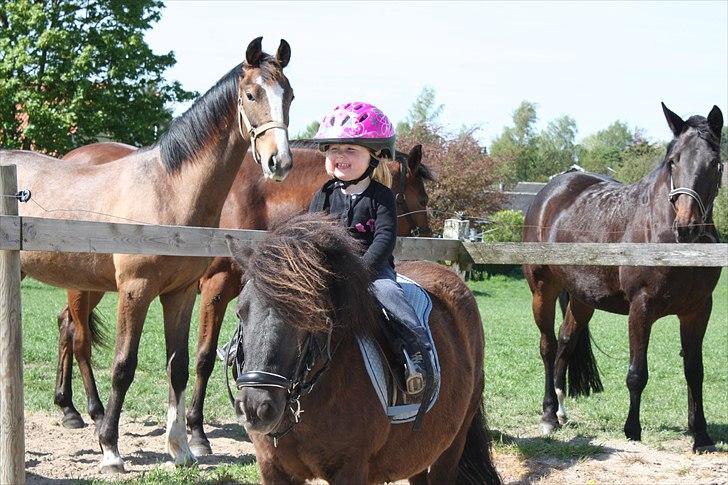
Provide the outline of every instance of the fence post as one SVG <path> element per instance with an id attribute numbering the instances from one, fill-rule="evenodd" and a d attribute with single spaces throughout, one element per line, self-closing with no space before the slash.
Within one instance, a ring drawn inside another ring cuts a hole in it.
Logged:
<path id="1" fill-rule="evenodd" d="M 20 251 L 14 250 L 0 251 L 0 484 L 10 483 L 14 484 L 25 483 L 24 403 L 23 390 L 21 309 L 20 292 Z M 18 215 L 18 199 L 4 196 L 17 194 L 17 173 L 16 166 L 0 166 L 0 215 Z"/>
<path id="2" fill-rule="evenodd" d="M 469 229 L 469 221 L 460 219 L 448 219 L 444 221 L 443 232 L 443 239 L 452 239 L 463 240 L 468 237 Z M 456 261 L 452 261 L 451 269 L 457 273 L 465 281 L 467 272 L 472 268 L 473 261 L 469 254 L 461 246 L 458 258 Z"/>

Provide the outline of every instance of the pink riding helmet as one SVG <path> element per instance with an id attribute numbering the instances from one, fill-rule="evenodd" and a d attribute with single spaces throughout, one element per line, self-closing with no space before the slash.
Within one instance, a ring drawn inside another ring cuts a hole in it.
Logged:
<path id="1" fill-rule="evenodd" d="M 329 114 L 324 117 L 314 138 L 319 142 L 319 147 L 325 151 L 330 144 L 343 143 L 362 145 L 374 151 L 375 156 L 393 159 L 394 153 L 395 132 L 391 122 L 383 112 L 371 104 L 363 102 L 350 102 L 336 106 Z"/>

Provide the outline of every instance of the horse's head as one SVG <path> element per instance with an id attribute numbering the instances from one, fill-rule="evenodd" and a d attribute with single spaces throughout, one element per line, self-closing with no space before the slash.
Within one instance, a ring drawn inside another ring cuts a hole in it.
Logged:
<path id="1" fill-rule="evenodd" d="M 396 196 L 398 216 L 398 236 L 411 236 L 430 237 L 432 234 L 427 213 L 428 195 L 426 191 L 424 181 L 434 181 L 432 173 L 428 167 L 422 163 L 422 145 L 415 145 L 407 155 L 397 152 L 397 162 L 390 162 L 389 166 L 393 177 L 392 188 Z M 403 167 L 406 175 L 402 177 Z"/>
<path id="2" fill-rule="evenodd" d="M 707 118 L 696 115 L 684 121 L 679 116 L 668 109 L 663 102 L 662 107 L 668 124 L 675 137 L 669 144 L 665 161 L 665 167 L 668 172 L 670 186 L 669 199 L 675 210 L 675 217 L 673 226 L 677 242 L 693 242 L 704 234 L 712 211 L 713 201 L 719 189 L 723 166 L 720 160 L 720 141 L 723 119 L 720 109 L 714 105 Z"/>
<path id="3" fill-rule="evenodd" d="M 230 253 L 242 266 L 247 268 L 244 287 L 239 296 L 237 311 L 240 320 L 239 331 L 236 384 L 240 390 L 235 401 L 236 413 L 243 418 L 244 427 L 250 432 L 280 436 L 297 421 L 301 398 L 310 391 L 328 365 L 333 351 L 331 343 L 335 322 L 374 324 L 376 313 L 371 302 L 368 307 L 361 295 L 367 295 L 370 277 L 361 260 L 357 241 L 333 219 L 321 219 L 321 215 L 302 215 L 282 223 L 261 242 L 250 258 L 229 238 Z M 285 417 L 289 410 L 293 415 Z"/>
<path id="4" fill-rule="evenodd" d="M 288 80 L 282 72 L 289 62 L 291 53 L 289 44 L 282 39 L 275 57 L 263 52 L 261 47 L 262 37 L 258 37 L 251 42 L 247 48 L 243 75 L 240 79 L 238 89 L 238 120 L 242 136 L 250 141 L 254 159 L 260 164 L 266 176 L 276 180 L 283 180 L 292 167 L 292 157 L 289 146 L 287 128 L 289 121 L 289 109 L 294 96 Z"/>

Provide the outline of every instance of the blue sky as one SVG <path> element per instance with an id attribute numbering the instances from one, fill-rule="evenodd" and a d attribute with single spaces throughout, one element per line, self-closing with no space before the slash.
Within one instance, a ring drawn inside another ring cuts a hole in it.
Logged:
<path id="1" fill-rule="evenodd" d="M 577 140 L 618 120 L 643 128 L 651 140 L 670 139 L 659 101 L 663 101 L 679 115 L 706 114 L 715 103 L 728 121 L 728 2 L 555 2 L 539 1 L 517 2 L 302 2 L 168 1 L 159 21 L 145 38 L 156 52 L 174 51 L 178 64 L 167 72 L 168 79 L 179 80 L 185 88 L 204 92 L 244 57 L 245 46 L 254 38 L 262 34 L 264 50 L 274 54 L 281 37 L 291 43 L 292 59 L 286 71 L 297 96 L 291 108 L 291 135 L 295 134 L 337 104 L 349 100 L 364 100 L 379 106 L 395 122 L 403 120 L 422 87 L 431 86 L 444 109 L 440 121 L 453 133 L 463 125 L 480 125 L 479 137 L 486 145 L 510 123 L 513 112 L 523 99 L 538 103 L 539 129 L 555 118 L 568 114 L 577 121 Z M 187 106 L 175 106 L 175 113 L 180 114 Z"/>

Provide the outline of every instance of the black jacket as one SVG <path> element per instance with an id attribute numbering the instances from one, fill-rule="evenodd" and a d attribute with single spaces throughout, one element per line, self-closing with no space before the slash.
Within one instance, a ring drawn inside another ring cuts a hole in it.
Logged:
<path id="1" fill-rule="evenodd" d="M 309 208 L 309 212 L 326 212 L 333 216 L 337 216 L 343 225 L 348 228 L 353 237 L 362 242 L 367 249 L 362 257 L 366 265 L 375 270 L 387 265 L 394 267 L 394 259 L 392 255 L 396 244 L 397 226 L 396 204 L 393 192 L 387 187 L 376 181 L 372 180 L 367 188 L 360 194 L 353 196 L 345 194 L 333 180 L 326 183 L 314 196 Z"/>

